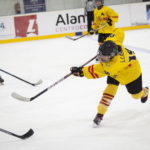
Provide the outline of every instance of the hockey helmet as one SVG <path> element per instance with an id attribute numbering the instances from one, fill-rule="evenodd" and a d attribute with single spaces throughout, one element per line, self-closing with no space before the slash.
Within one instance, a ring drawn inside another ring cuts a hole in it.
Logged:
<path id="1" fill-rule="evenodd" d="M 100 1 L 102 6 L 104 4 L 104 0 L 96 0 L 96 2 Z"/>
<path id="2" fill-rule="evenodd" d="M 113 41 L 109 40 L 105 42 L 99 47 L 98 53 L 99 51 L 99 60 L 101 60 L 103 62 L 109 62 L 114 56 L 118 54 L 118 47 Z"/>

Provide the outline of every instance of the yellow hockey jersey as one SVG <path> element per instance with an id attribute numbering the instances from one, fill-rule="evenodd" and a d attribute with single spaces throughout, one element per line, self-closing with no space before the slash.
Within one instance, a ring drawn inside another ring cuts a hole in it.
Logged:
<path id="1" fill-rule="evenodd" d="M 106 26 L 98 31 L 100 33 L 112 33 L 115 28 L 115 23 L 118 22 L 118 15 L 114 10 L 109 7 L 105 6 L 104 6 L 99 10 L 96 8 L 94 11 L 94 22 L 92 26 L 93 31 L 94 30 L 104 25 L 106 25 Z M 109 17 L 112 21 L 112 26 L 108 25 L 107 21 Z"/>
<path id="2" fill-rule="evenodd" d="M 95 64 L 91 66 L 85 67 L 83 67 L 83 73 L 85 77 L 89 79 L 93 79 L 100 78 L 105 76 L 109 76 L 120 82 L 120 84 L 125 85 L 137 79 L 141 74 L 141 70 L 140 65 L 133 51 L 125 49 L 123 45 L 120 45 L 122 50 L 121 50 L 120 54 L 117 54 L 113 59 L 106 63 L 102 62 L 98 63 L 100 64 Z"/>
<path id="3" fill-rule="evenodd" d="M 107 39 L 103 41 L 105 41 L 110 40 L 114 42 L 118 45 L 122 44 L 124 40 L 124 31 L 123 30 L 119 28 L 115 28 L 110 36 L 106 38 Z"/>

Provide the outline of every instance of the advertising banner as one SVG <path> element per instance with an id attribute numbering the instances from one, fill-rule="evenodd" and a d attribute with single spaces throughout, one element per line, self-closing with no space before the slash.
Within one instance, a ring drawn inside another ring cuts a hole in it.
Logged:
<path id="1" fill-rule="evenodd" d="M 83 31 L 87 31 L 87 17 L 84 16 L 84 10 L 82 7 L 81 9 L 77 9 L 58 11 L 45 12 L 33 14 L 20 15 L 7 17 L 0 17 L 0 39 L 12 39 L 20 37 L 38 36 L 55 35 L 70 33 L 75 33 L 77 36 L 77 33 L 82 33 Z M 109 6 L 113 8 L 119 15 L 119 20 L 116 24 L 116 27 L 126 27 L 138 25 L 142 25 L 149 24 L 150 22 L 150 3 L 138 3 L 136 4 L 121 5 L 117 5 Z M 32 2 L 40 2 L 40 0 L 30 0 L 31 3 Z M 41 2 L 45 3 L 45 0 L 41 0 Z M 29 2 L 29 0 L 26 0 L 26 2 Z"/>
<path id="2" fill-rule="evenodd" d="M 37 20 L 37 16 L 35 15 L 29 15 L 27 16 L 20 16 L 14 17 L 14 21 L 15 29 L 16 37 L 22 37 L 37 36 L 38 34 L 38 29 Z"/>
<path id="3" fill-rule="evenodd" d="M 43 35 L 58 34 L 67 33 L 78 32 L 87 31 L 87 19 L 84 15 L 84 10 L 82 9 L 72 9 L 74 10 L 69 10 L 53 12 L 41 13 L 37 14 L 37 18 L 39 30 L 39 35 Z"/>
<path id="4" fill-rule="evenodd" d="M 45 0 L 24 0 L 24 9 L 25 13 L 31 13 L 38 12 L 42 12 L 46 11 Z"/>
<path id="5" fill-rule="evenodd" d="M 14 23 L 13 17 L 0 17 L 0 40 L 4 39 L 8 39 L 15 38 L 15 34 Z"/>

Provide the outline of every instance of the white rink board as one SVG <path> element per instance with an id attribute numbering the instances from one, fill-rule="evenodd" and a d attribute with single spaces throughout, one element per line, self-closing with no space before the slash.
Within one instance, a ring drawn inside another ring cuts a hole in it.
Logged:
<path id="1" fill-rule="evenodd" d="M 22 37 L 15 34 L 15 33 L 22 32 L 15 28 L 14 22 L 15 18 L 16 18 L 20 17 L 21 19 L 26 21 L 26 25 L 23 26 L 25 30 L 29 27 L 26 26 L 30 26 L 32 29 L 30 22 L 30 16 L 34 16 L 35 21 L 32 25 L 36 33 L 32 33 L 32 32 L 25 36 L 23 37 L 33 36 L 37 36 L 52 35 L 70 33 L 78 32 L 82 32 L 87 30 L 87 19 L 84 15 L 84 10 L 82 7 L 81 9 L 77 9 L 67 10 L 48 12 L 31 14 L 21 15 L 6 17 L 0 17 L 0 39 L 12 39 L 18 37 Z M 149 3 L 139 3 L 120 5 L 114 5 L 109 7 L 113 8 L 119 15 L 119 20 L 117 24 L 116 22 L 116 27 L 128 27 L 138 25 L 149 24 L 149 22 L 147 18 L 147 5 L 150 5 L 150 1 Z M 27 16 L 29 16 L 28 18 L 27 20 Z M 27 33 L 27 31 L 24 31 L 25 32 Z"/>
<path id="2" fill-rule="evenodd" d="M 39 35 L 44 35 L 59 34 L 66 33 L 79 32 L 86 31 L 87 27 L 86 19 L 83 14 L 85 14 L 84 13 L 83 9 L 75 9 L 73 10 L 69 10 L 53 12 L 41 13 L 37 14 L 37 19 L 39 30 Z"/>
<path id="3" fill-rule="evenodd" d="M 0 17 L 0 40 L 3 39 L 10 39 L 15 37 L 15 34 L 14 21 L 13 17 Z"/>

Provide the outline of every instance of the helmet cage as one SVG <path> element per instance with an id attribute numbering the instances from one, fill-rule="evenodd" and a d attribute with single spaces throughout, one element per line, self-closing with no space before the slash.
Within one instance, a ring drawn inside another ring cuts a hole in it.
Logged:
<path id="1" fill-rule="evenodd" d="M 109 62 L 116 54 L 117 53 L 113 52 L 108 55 L 102 54 L 101 50 L 100 52 L 99 50 L 99 60 L 101 60 L 103 62 Z"/>
<path id="2" fill-rule="evenodd" d="M 98 59 L 102 61 L 103 62 L 109 62 L 114 56 L 118 54 L 118 47 L 114 42 L 110 41 L 106 41 L 106 43 L 101 45 L 99 48 L 98 52 L 99 56 L 98 54 Z"/>

